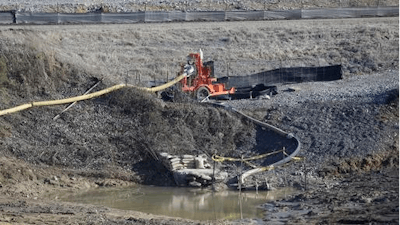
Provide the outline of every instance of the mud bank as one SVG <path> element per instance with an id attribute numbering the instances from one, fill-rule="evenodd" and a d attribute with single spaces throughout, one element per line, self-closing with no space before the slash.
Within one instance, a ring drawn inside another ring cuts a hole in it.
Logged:
<path id="1" fill-rule="evenodd" d="M 266 209 L 266 215 L 264 220 L 266 223 L 287 224 L 398 224 L 399 220 L 399 205 L 398 184 L 399 176 L 398 169 L 393 169 L 387 170 L 383 170 L 364 173 L 353 175 L 347 175 L 342 178 L 327 179 L 326 182 L 319 185 L 309 185 L 307 190 L 303 193 L 292 197 L 282 201 L 267 203 L 262 206 Z"/>
<path id="2" fill-rule="evenodd" d="M 52 196 L 56 193 L 68 191 L 72 193 L 101 187 L 128 187 L 137 183 L 120 180 L 122 179 L 108 179 L 103 177 L 87 176 L 75 171 L 69 171 L 58 167 L 44 166 L 36 166 L 11 157 L 1 157 L 0 160 L 0 221 L 5 223 L 30 224 L 93 224 L 192 224 L 193 221 L 163 216 L 152 215 L 145 213 L 130 211 L 118 210 L 97 206 L 62 202 Z"/>
<path id="3" fill-rule="evenodd" d="M 67 191 L 71 193 L 107 186 L 117 187 L 133 185 L 134 183 L 113 179 L 95 178 L 87 178 L 71 172 L 50 167 L 45 168 L 31 165 L 16 159 L 2 157 L 0 161 L 1 172 L 0 205 L 0 222 L 11 223 L 19 223 L 74 224 L 78 223 L 89 224 L 265 224 L 314 224 L 327 223 L 346 224 L 350 223 L 365 224 L 398 224 L 398 190 L 398 168 L 384 166 L 377 170 L 368 172 L 350 173 L 339 176 L 331 175 L 317 181 L 310 177 L 305 190 L 301 194 L 290 196 L 283 200 L 267 202 L 259 207 L 265 210 L 265 217 L 256 219 L 248 219 L 237 221 L 195 221 L 124 210 L 118 210 L 100 206 L 61 202 L 53 197 L 55 193 Z"/>

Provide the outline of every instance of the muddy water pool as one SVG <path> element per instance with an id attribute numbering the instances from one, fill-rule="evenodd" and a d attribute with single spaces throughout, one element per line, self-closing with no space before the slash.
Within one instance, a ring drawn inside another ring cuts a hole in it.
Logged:
<path id="1" fill-rule="evenodd" d="M 239 198 L 239 191 L 228 191 L 216 192 L 200 190 L 189 188 L 167 187 L 145 186 L 136 186 L 138 187 L 120 188 L 100 188 L 94 189 L 80 193 L 63 193 L 57 197 L 63 201 L 100 205 L 108 207 L 126 210 L 131 210 L 160 215 L 170 216 L 198 220 L 215 220 L 226 219 L 230 220 L 252 218 L 263 218 L 264 211 L 257 207 L 266 202 L 279 199 L 293 193 L 293 189 L 288 188 L 271 191 L 242 191 Z"/>

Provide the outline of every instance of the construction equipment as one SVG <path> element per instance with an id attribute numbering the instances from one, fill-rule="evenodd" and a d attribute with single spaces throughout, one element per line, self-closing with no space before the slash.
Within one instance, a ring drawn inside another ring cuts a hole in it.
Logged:
<path id="1" fill-rule="evenodd" d="M 225 84 L 221 83 L 216 83 L 217 80 L 214 76 L 214 68 L 213 61 L 210 61 L 203 64 L 203 54 L 200 49 L 199 53 L 190 53 L 187 59 L 187 64 L 182 66 L 181 74 L 186 76 L 180 81 L 181 87 L 181 91 L 194 94 L 192 95 L 200 101 L 206 98 L 211 97 L 222 95 L 227 95 L 235 93 L 235 88 L 233 87 L 228 90 L 225 88 Z"/>

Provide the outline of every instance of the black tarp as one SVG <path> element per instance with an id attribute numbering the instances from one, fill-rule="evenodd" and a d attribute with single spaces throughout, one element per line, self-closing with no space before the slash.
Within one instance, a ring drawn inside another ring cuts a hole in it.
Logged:
<path id="1" fill-rule="evenodd" d="M 332 65 L 334 66 L 318 67 L 304 67 L 282 68 L 277 69 L 244 76 L 226 77 L 218 78 L 217 82 L 225 84 L 227 89 L 232 87 L 239 88 L 249 88 L 254 87 L 258 85 L 271 86 L 280 84 L 284 84 L 306 82 L 330 81 L 337 80 L 342 78 L 342 70 L 341 65 Z"/>
<path id="2" fill-rule="evenodd" d="M 260 96 L 266 95 L 271 96 L 277 94 L 277 87 L 275 86 L 266 86 L 263 84 L 259 84 L 251 87 L 240 87 L 236 88 L 235 93 L 232 95 L 230 95 L 230 99 L 241 99 L 252 98 L 256 98 Z"/>

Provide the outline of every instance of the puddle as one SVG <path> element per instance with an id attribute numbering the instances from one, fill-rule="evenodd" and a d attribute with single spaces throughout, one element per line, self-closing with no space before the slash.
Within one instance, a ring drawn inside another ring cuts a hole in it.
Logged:
<path id="1" fill-rule="evenodd" d="M 272 191 L 246 192 L 241 192 L 241 198 L 239 198 L 239 192 L 233 191 L 214 192 L 208 191 L 203 191 L 189 188 L 167 187 L 143 186 L 126 188 L 100 188 L 87 191 L 87 192 L 75 194 L 68 194 L 57 197 L 64 201 L 91 204 L 99 205 L 126 210 L 131 210 L 160 215 L 170 216 L 198 220 L 214 220 L 225 219 L 230 220 L 252 218 L 263 218 L 263 210 L 256 208 L 260 205 L 269 201 L 279 199 L 293 193 L 293 189 L 281 189 Z"/>

